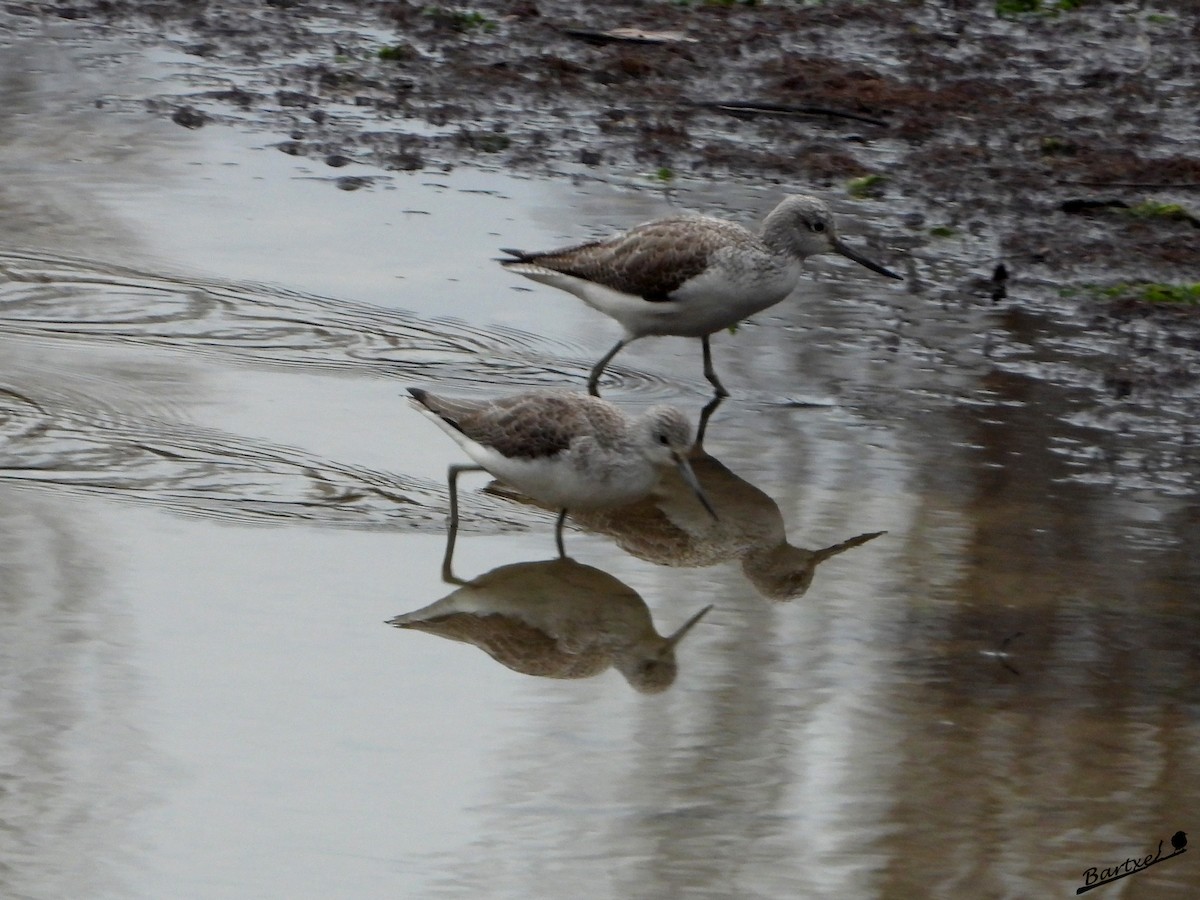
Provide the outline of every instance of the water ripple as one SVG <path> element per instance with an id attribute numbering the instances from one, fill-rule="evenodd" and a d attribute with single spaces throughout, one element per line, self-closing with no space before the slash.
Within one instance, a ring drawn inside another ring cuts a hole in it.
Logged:
<path id="1" fill-rule="evenodd" d="M 311 524 L 368 528 L 442 530 L 446 505 L 445 486 L 426 480 L 336 463 L 293 448 L 270 445 L 211 429 L 121 414 L 100 404 L 67 407 L 54 395 L 32 398 L 14 386 L 0 382 L 0 482 L 90 492 L 168 507 L 179 512 L 254 522 L 304 521 Z M 486 497 L 463 497 L 466 528 L 495 531 L 523 527 L 539 518 Z"/>
<path id="2" fill-rule="evenodd" d="M 272 365 L 355 371 L 452 384 L 455 389 L 471 391 L 501 383 L 518 387 L 581 385 L 594 361 L 585 349 L 502 326 L 477 327 L 452 318 L 423 319 L 410 313 L 319 297 L 272 286 L 153 274 L 103 263 L 36 252 L 0 251 L 0 332 L 30 336 L 142 343 Z M 650 399 L 676 395 L 680 387 L 669 379 L 622 367 L 612 367 L 613 384 L 623 392 Z"/>

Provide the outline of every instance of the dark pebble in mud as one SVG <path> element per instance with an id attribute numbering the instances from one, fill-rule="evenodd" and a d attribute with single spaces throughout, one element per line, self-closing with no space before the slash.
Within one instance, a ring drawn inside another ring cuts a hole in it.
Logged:
<path id="1" fill-rule="evenodd" d="M 391 156 L 387 161 L 387 167 L 404 171 L 416 171 L 422 169 L 425 165 L 424 158 L 418 153 L 408 151 L 404 151 Z"/>
<path id="2" fill-rule="evenodd" d="M 344 176 L 336 179 L 336 184 L 339 189 L 345 191 L 351 191 L 360 189 L 371 184 L 371 179 L 359 176 Z"/>
<path id="3" fill-rule="evenodd" d="M 207 116 L 201 112 L 190 106 L 183 106 L 176 109 L 170 118 L 177 124 L 190 129 L 197 129 L 203 126 L 208 120 Z"/>
<path id="4" fill-rule="evenodd" d="M 1084 214 L 1095 210 L 1116 208 L 1121 209 L 1128 208 L 1129 204 L 1123 201 L 1115 199 L 1069 199 L 1060 204 L 1061 211 L 1068 214 Z"/>
<path id="5" fill-rule="evenodd" d="M 351 159 L 343 155 L 337 154 L 333 154 L 326 157 L 324 161 L 328 166 L 336 168 L 343 167 L 351 163 Z"/>
<path id="6" fill-rule="evenodd" d="M 281 107 L 306 108 L 310 106 L 318 105 L 320 101 L 317 97 L 297 91 L 278 91 L 276 95 L 277 101 Z"/>

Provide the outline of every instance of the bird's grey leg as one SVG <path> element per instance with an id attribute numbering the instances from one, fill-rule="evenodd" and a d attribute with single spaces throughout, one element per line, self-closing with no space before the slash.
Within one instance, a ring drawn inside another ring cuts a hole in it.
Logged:
<path id="1" fill-rule="evenodd" d="M 598 384 L 600 376 L 607 365 L 628 342 L 625 338 L 616 343 L 614 347 L 598 361 L 592 369 L 588 381 L 588 393 L 593 396 L 599 396 Z"/>
<path id="2" fill-rule="evenodd" d="M 706 378 L 714 387 L 718 398 L 723 398 L 729 396 L 728 392 L 724 387 L 717 376 L 712 364 L 712 358 L 710 344 L 710 335 L 706 335 L 701 338 L 703 351 L 704 374 Z"/>
<path id="3" fill-rule="evenodd" d="M 723 403 L 727 397 L 717 393 L 703 408 L 700 415 L 695 441 L 693 445 L 695 449 L 702 449 L 703 442 L 709 420 L 718 407 Z"/>
<path id="4" fill-rule="evenodd" d="M 452 574 L 452 559 L 456 540 L 459 521 L 457 489 L 457 477 L 461 472 L 472 471 L 484 471 L 483 467 L 477 465 L 457 464 L 448 467 L 448 482 L 450 509 L 447 537 L 447 542 L 442 567 L 442 578 L 448 583 L 462 583 Z"/>
<path id="5" fill-rule="evenodd" d="M 555 532 L 556 544 L 560 559 L 566 559 L 563 535 L 564 524 L 568 509 L 564 508 L 560 510 L 557 518 Z"/>

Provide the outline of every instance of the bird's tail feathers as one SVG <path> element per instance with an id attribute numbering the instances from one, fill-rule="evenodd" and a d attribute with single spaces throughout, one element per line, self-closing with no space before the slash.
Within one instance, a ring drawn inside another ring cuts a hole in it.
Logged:
<path id="1" fill-rule="evenodd" d="M 422 412 L 441 420 L 456 430 L 463 431 L 459 421 L 461 417 L 470 413 L 473 405 L 468 401 L 457 401 L 452 398 L 447 398 L 434 395 L 423 389 L 410 387 L 406 389 L 411 396 L 413 404 Z"/>

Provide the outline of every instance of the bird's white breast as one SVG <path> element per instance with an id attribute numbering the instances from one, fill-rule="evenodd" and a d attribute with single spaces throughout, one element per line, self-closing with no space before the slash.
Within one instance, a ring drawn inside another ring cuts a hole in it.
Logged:
<path id="1" fill-rule="evenodd" d="M 500 480 L 542 504 L 557 508 L 593 508 L 619 506 L 634 502 L 649 493 L 658 481 L 659 473 L 649 462 L 641 458 L 626 458 L 617 466 L 578 466 L 573 455 L 576 451 L 568 450 L 551 457 L 537 458 L 507 458 L 493 449 L 473 443 L 463 447 L 473 459 Z"/>
<path id="2" fill-rule="evenodd" d="M 676 291 L 668 305 L 678 309 L 669 331 L 650 330 L 645 332 L 700 337 L 731 326 L 783 300 L 793 291 L 800 274 L 800 261 L 790 261 L 782 265 L 759 270 L 714 268 L 692 279 Z"/>

